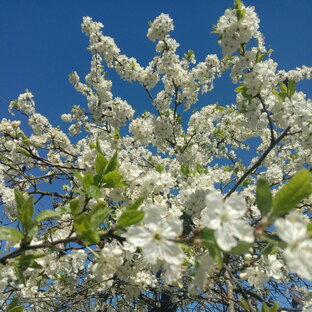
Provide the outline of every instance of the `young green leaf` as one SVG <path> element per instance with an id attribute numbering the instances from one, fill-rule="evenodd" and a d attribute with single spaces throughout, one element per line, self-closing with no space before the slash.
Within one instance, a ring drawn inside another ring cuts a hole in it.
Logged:
<path id="1" fill-rule="evenodd" d="M 43 210 L 38 214 L 34 220 L 34 223 L 38 224 L 38 222 L 43 221 L 48 219 L 52 219 L 61 215 L 57 212 L 52 210 Z"/>
<path id="2" fill-rule="evenodd" d="M 117 158 L 117 152 L 115 152 L 111 159 L 109 161 L 105 169 L 104 174 L 106 174 L 112 171 L 113 171 L 117 170 L 119 166 Z"/>
<path id="3" fill-rule="evenodd" d="M 103 176 L 103 183 L 104 183 L 103 187 L 108 188 L 119 187 L 123 187 L 128 185 L 121 181 L 123 175 L 116 171 L 111 171 L 109 172 Z"/>
<path id="4" fill-rule="evenodd" d="M 99 203 L 95 205 L 92 209 L 90 213 L 90 221 L 91 225 L 94 229 L 98 228 L 109 215 L 111 212 L 111 208 L 107 207 L 105 202 L 99 202 Z"/>
<path id="5" fill-rule="evenodd" d="M 306 198 L 312 194 L 311 176 L 310 171 L 306 169 L 297 173 L 278 191 L 273 200 L 272 211 L 269 219 L 271 223 L 277 218 L 284 215 L 288 213 L 299 204 L 302 200 Z"/>
<path id="6" fill-rule="evenodd" d="M 253 245 L 253 243 L 243 242 L 245 241 L 239 241 L 236 247 L 232 248 L 231 251 L 227 252 L 229 254 L 240 254 L 247 253 L 249 250 Z"/>
<path id="7" fill-rule="evenodd" d="M 8 312 L 20 312 L 24 311 L 25 307 L 25 306 L 20 305 L 18 306 L 17 306 L 7 311 Z"/>
<path id="8" fill-rule="evenodd" d="M 24 230 L 24 233 L 27 233 L 28 231 L 32 226 L 32 219 L 34 211 L 34 197 L 31 196 L 27 198 L 25 198 L 22 192 L 16 189 L 15 188 L 14 194 L 15 192 L 15 199 L 17 207 L 18 217 L 18 218 Z"/>
<path id="9" fill-rule="evenodd" d="M 276 245 L 271 242 L 272 243 L 268 243 L 264 249 L 262 250 L 262 254 L 265 255 L 273 254 L 277 252 L 279 250 L 276 246 Z"/>
<path id="10" fill-rule="evenodd" d="M 181 170 L 183 174 L 187 177 L 189 177 L 191 174 L 191 170 L 190 172 L 189 166 L 185 165 L 181 165 Z"/>
<path id="11" fill-rule="evenodd" d="M 106 167 L 108 163 L 108 161 L 101 153 L 97 153 L 97 157 L 95 163 L 95 168 L 98 175 L 102 176 Z"/>
<path id="12" fill-rule="evenodd" d="M 0 227 L 0 240 L 9 240 L 15 242 L 19 242 L 24 236 L 19 230 L 11 227 L 1 226 Z"/>
<path id="13" fill-rule="evenodd" d="M 25 307 L 21 305 L 19 305 L 20 301 L 21 300 L 17 297 L 16 297 L 14 298 L 13 298 L 7 307 L 5 311 L 8 312 L 21 312 L 23 311 Z"/>
<path id="14" fill-rule="evenodd" d="M 86 185 L 85 191 L 88 196 L 92 198 L 102 198 L 103 196 L 101 190 L 98 186 L 94 185 L 88 185 L 87 187 Z"/>
<path id="15" fill-rule="evenodd" d="M 143 220 L 144 214 L 144 213 L 145 212 L 136 210 L 130 209 L 132 210 L 125 210 L 119 218 L 116 226 L 118 228 L 120 228 L 132 225 L 133 224 L 135 224 Z"/>
<path id="16" fill-rule="evenodd" d="M 296 91 L 296 82 L 294 80 L 290 80 L 288 81 L 287 94 L 290 99 L 294 94 Z"/>
<path id="17" fill-rule="evenodd" d="M 165 169 L 162 164 L 158 163 L 157 164 L 155 168 L 156 171 L 160 173 L 164 171 Z"/>
<path id="18" fill-rule="evenodd" d="M 84 176 L 82 181 L 84 188 L 88 187 L 90 185 L 94 184 L 93 175 L 89 172 L 84 175 L 86 176 Z"/>
<path id="19" fill-rule="evenodd" d="M 78 238 L 82 240 L 88 244 L 95 244 L 99 242 L 100 238 L 98 232 L 93 228 L 90 215 L 86 214 L 81 214 L 74 219 L 74 223 L 73 223 L 76 234 L 77 232 Z"/>
<path id="20" fill-rule="evenodd" d="M 28 255 L 22 255 L 16 258 L 16 260 L 18 267 L 24 270 L 28 268 L 40 269 L 43 267 L 35 261 L 36 259 L 45 257 L 47 255 L 43 254 L 39 254 L 35 255 L 36 254 L 32 254 Z"/>
<path id="21" fill-rule="evenodd" d="M 72 199 L 70 202 L 70 208 L 72 215 L 77 215 L 79 213 L 80 209 L 80 202 L 78 198 L 74 198 L 76 199 Z"/>
<path id="22" fill-rule="evenodd" d="M 261 176 L 257 182 L 256 195 L 256 200 L 257 206 L 261 213 L 262 218 L 263 217 L 269 214 L 271 210 L 272 206 L 272 195 L 268 182 L 262 177 Z"/>
<path id="23" fill-rule="evenodd" d="M 128 210 L 137 210 L 141 205 L 144 201 L 144 198 L 140 198 L 138 199 L 132 204 L 126 209 Z"/>
<path id="24" fill-rule="evenodd" d="M 221 268 L 223 264 L 223 263 L 221 251 L 216 242 L 213 230 L 207 228 L 203 228 L 200 234 L 200 238 L 204 246 L 208 249 L 209 253 L 211 256 L 217 263 Z"/>

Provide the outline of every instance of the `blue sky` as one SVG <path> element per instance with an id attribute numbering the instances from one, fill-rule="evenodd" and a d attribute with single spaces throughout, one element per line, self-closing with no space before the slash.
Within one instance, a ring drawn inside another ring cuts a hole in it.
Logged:
<path id="1" fill-rule="evenodd" d="M 68 81 L 68 74 L 75 69 L 82 78 L 89 70 L 90 55 L 86 48 L 88 44 L 87 38 L 81 31 L 80 26 L 83 16 L 90 16 L 104 24 L 104 33 L 113 37 L 124 54 L 136 57 L 144 66 L 154 56 L 154 44 L 146 38 L 148 23 L 161 13 L 169 13 L 175 23 L 175 29 L 172 35 L 181 45 L 177 52 L 182 55 L 190 49 L 194 50 L 197 61 L 202 61 L 207 54 L 216 53 L 221 57 L 221 51 L 216 41 L 218 36 L 211 34 L 212 28 L 227 7 L 233 7 L 233 0 L 173 1 L 149 1 L 63 0 L 0 0 L 0 111 L 0 118 L 7 117 L 7 105 L 10 100 L 14 99 L 27 88 L 35 95 L 37 111 L 52 120 L 53 126 L 62 123 L 58 116 L 62 113 L 68 112 L 73 105 L 85 105 L 85 99 L 77 93 Z M 289 69 L 303 65 L 312 66 L 311 52 L 312 48 L 312 0 L 299 0 L 295 5 L 293 0 L 245 0 L 245 5 L 254 5 L 261 20 L 260 25 L 268 46 L 275 50 L 273 57 L 279 64 L 279 69 Z M 114 95 L 124 98 L 139 112 L 152 107 L 142 87 L 135 83 L 131 85 L 118 79 L 112 74 Z M 222 105 L 231 103 L 234 99 L 234 88 L 226 78 L 216 81 L 216 90 L 204 97 L 199 105 L 213 103 L 219 100 Z M 309 94 L 311 82 L 300 84 L 303 90 Z"/>

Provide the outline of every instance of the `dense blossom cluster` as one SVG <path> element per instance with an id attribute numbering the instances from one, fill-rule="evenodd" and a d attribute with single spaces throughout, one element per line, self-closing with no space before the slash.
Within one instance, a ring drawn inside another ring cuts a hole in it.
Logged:
<path id="1" fill-rule="evenodd" d="M 306 66 L 289 71 L 277 70 L 277 64 L 271 57 L 272 51 L 266 49 L 259 28 L 259 20 L 253 7 L 245 7 L 241 1 L 236 0 L 234 9 L 227 9 L 215 27 L 224 57 L 208 54 L 202 63 L 196 61 L 194 52 L 190 50 L 181 57 L 176 53 L 179 43 L 168 34 L 175 28 L 169 14 L 162 14 L 151 23 L 146 36 L 156 44 L 156 55 L 145 68 L 134 58 L 123 55 L 113 39 L 101 33 L 104 25 L 87 17 L 83 19 L 82 30 L 90 39 L 88 48 L 92 55 L 91 68 L 83 83 L 76 72 L 69 74 L 69 81 L 86 99 L 87 105 L 75 106 L 60 118 L 69 125 L 68 133 L 72 136 L 81 133 L 75 143 L 58 127 L 53 127 L 47 118 L 35 112 L 34 96 L 28 90 L 9 105 L 9 112 L 18 111 L 27 116 L 31 134 L 26 136 L 19 120 L 2 119 L 0 123 L 0 197 L 5 217 L 0 229 L 4 252 L 0 258 L 0 302 L 9 309 L 23 303 L 31 311 L 173 311 L 261 311 L 306 311 L 311 311 L 312 249 L 311 219 L 312 101 L 296 89 L 296 82 L 312 78 L 312 69 Z M 104 66 L 115 71 L 124 81 L 139 81 L 155 109 L 138 116 L 127 101 L 113 95 L 109 72 L 104 72 Z M 214 79 L 229 71 L 237 92 L 236 103 L 225 106 L 211 104 L 199 107 L 199 94 L 212 91 Z M 128 127 L 127 135 L 121 136 L 119 129 L 124 126 Z M 272 304 L 279 301 L 280 307 Z"/>

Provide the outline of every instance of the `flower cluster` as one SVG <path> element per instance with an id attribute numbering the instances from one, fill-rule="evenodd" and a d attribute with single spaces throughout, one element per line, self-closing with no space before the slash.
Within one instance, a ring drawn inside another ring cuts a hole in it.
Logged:
<path id="1" fill-rule="evenodd" d="M 0 301 L 6 310 L 21 310 L 17 298 L 29 309 L 37 311 L 75 310 L 122 311 L 173 311 L 194 309 L 212 311 L 253 311 L 266 305 L 277 311 L 271 303 L 281 298 L 281 311 L 294 309 L 294 295 L 290 298 L 293 283 L 301 297 L 297 304 L 307 311 L 311 305 L 310 284 L 305 280 L 312 280 L 311 198 L 312 134 L 312 101 L 295 88 L 298 81 L 312 78 L 312 69 L 305 66 L 287 72 L 279 69 L 259 30 L 259 20 L 253 7 L 245 7 L 240 0 L 235 0 L 234 9 L 227 9 L 215 28 L 224 57 L 209 54 L 197 63 L 193 49 L 180 56 L 177 52 L 179 44 L 169 33 L 175 28 L 169 14 L 160 14 L 149 26 L 147 37 L 155 43 L 155 56 L 144 66 L 135 58 L 123 54 L 113 38 L 102 34 L 103 24 L 83 17 L 82 30 L 89 39 L 88 49 L 92 55 L 90 71 L 83 79 L 74 71 L 69 76 L 69 81 L 86 100 L 60 116 L 69 125 L 68 132 L 53 126 L 46 117 L 36 112 L 33 96 L 28 90 L 9 104 L 9 112 L 19 111 L 27 118 L 28 126 L 18 120 L 2 119 L 0 123 L 0 202 L 3 218 L 0 228 L 3 251 L 0 258 Z M 150 101 L 150 109 L 139 116 L 127 101 L 113 94 L 112 70 L 123 80 L 139 83 Z M 237 101 L 231 105 L 199 103 L 200 94 L 213 90 L 215 79 L 228 70 L 234 83 Z"/>

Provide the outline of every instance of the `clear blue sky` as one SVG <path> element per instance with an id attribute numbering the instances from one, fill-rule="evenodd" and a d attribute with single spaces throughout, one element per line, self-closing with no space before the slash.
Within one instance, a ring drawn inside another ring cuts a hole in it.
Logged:
<path id="1" fill-rule="evenodd" d="M 175 23 L 175 30 L 171 35 L 181 43 L 178 53 L 183 54 L 189 49 L 194 49 L 197 61 L 201 61 L 209 53 L 217 53 L 220 57 L 221 51 L 216 41 L 218 36 L 211 34 L 212 27 L 227 7 L 233 7 L 233 0 L 173 1 L 156 0 L 152 1 L 84 0 L 0 0 L 0 118 L 7 116 L 7 102 L 15 98 L 27 88 L 34 94 L 38 111 L 51 119 L 54 125 L 60 124 L 59 114 L 68 112 L 72 105 L 85 105 L 85 99 L 77 93 L 68 81 L 68 74 L 75 69 L 82 78 L 89 70 L 90 55 L 86 48 L 88 44 L 87 38 L 81 31 L 80 26 L 83 16 L 90 16 L 104 24 L 104 33 L 113 37 L 124 54 L 135 57 L 145 66 L 154 54 L 154 44 L 146 38 L 148 21 L 153 19 L 161 13 L 169 13 Z M 260 27 L 266 38 L 267 45 L 275 50 L 273 57 L 279 64 L 279 69 L 289 69 L 303 65 L 312 66 L 312 0 L 295 1 L 291 0 L 245 0 L 245 5 L 254 5 L 261 20 Z M 140 112 L 150 107 L 150 103 L 143 89 L 137 84 L 129 84 L 121 81 L 115 82 L 113 86 L 114 95 L 124 98 Z M 216 90 L 203 99 L 201 104 L 215 103 L 222 93 L 220 100 L 221 104 L 229 104 L 234 98 L 234 92 L 224 92 L 229 82 L 225 79 L 217 81 Z M 311 96 L 311 82 L 302 84 L 302 89 Z"/>

